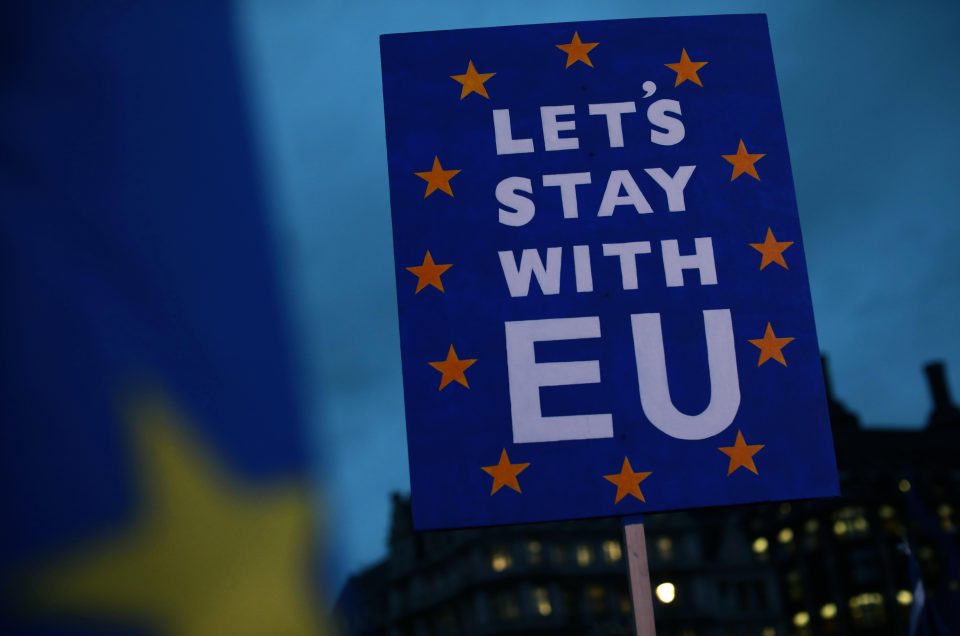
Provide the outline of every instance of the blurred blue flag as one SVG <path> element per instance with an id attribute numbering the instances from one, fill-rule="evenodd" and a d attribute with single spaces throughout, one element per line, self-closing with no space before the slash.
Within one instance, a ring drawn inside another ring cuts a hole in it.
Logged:
<path id="1" fill-rule="evenodd" d="M 908 572 L 912 602 L 911 612 L 909 618 L 909 636 L 948 636 L 953 633 L 944 622 L 939 613 L 936 606 L 930 600 L 927 595 L 925 586 L 922 579 L 920 566 L 908 545 L 903 547 L 906 553 L 908 564 Z"/>
<path id="2" fill-rule="evenodd" d="M 323 632 L 311 586 L 311 532 L 306 484 L 308 466 L 295 391 L 292 358 L 232 31 L 232 8 L 225 2 L 176 4 L 155 1 L 138 3 L 86 2 L 47 7 L 42 3 L 5 3 L 0 12 L 0 290 L 0 407 L 3 417 L 0 463 L 5 491 L 0 540 L 5 633 L 31 633 L 302 634 Z"/>
<path id="3" fill-rule="evenodd" d="M 960 597 L 956 584 L 960 579 L 960 556 L 952 533 L 945 532 L 940 520 L 931 515 L 920 498 L 914 490 L 909 490 L 906 497 L 908 515 L 913 530 L 911 540 L 915 543 L 922 543 L 937 545 L 938 568 L 941 572 L 941 583 L 928 588 L 924 583 L 921 568 L 909 544 L 904 545 L 907 561 L 908 577 L 913 600 L 909 622 L 911 636 L 954 635 L 960 623 L 960 610 L 957 603 Z"/>

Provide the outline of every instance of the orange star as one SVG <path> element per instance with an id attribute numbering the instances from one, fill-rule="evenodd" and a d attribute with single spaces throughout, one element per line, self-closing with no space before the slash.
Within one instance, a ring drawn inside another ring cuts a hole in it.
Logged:
<path id="1" fill-rule="evenodd" d="M 434 287 L 444 293 L 444 290 L 441 279 L 441 275 L 446 271 L 452 267 L 452 264 L 435 264 L 435 263 L 429 250 L 427 250 L 425 256 L 421 265 L 406 267 L 405 269 L 418 277 L 417 287 L 414 293 L 418 293 L 429 285 Z"/>
<path id="2" fill-rule="evenodd" d="M 493 477 L 493 482 L 490 494 L 491 496 L 505 486 L 509 487 L 518 493 L 522 493 L 518 481 L 517 476 L 527 468 L 529 467 L 530 463 L 511 463 L 505 449 L 503 449 L 498 464 L 495 465 L 482 467 L 482 470 Z"/>
<path id="3" fill-rule="evenodd" d="M 721 155 L 724 159 L 733 165 L 731 181 L 737 179 L 740 175 L 745 173 L 751 175 L 755 180 L 760 180 L 754 164 L 765 156 L 765 154 L 751 154 L 747 152 L 742 138 L 739 142 L 737 153 L 733 155 Z"/>
<path id="4" fill-rule="evenodd" d="M 570 43 L 555 45 L 567 54 L 566 68 L 568 68 L 576 62 L 582 62 L 592 68 L 593 64 L 588 55 L 590 51 L 596 47 L 600 43 L 586 43 L 582 42 L 577 32 L 575 32 Z"/>
<path id="5" fill-rule="evenodd" d="M 465 370 L 475 363 L 477 359 L 459 359 L 452 344 L 451 343 L 446 359 L 442 361 L 430 362 L 428 364 L 435 369 L 441 372 L 442 376 L 438 391 L 442 390 L 454 380 L 466 388 L 470 388 L 465 375 Z"/>
<path id="6" fill-rule="evenodd" d="M 427 187 L 424 196 L 425 199 L 438 189 L 453 197 L 453 192 L 450 184 L 450 180 L 462 171 L 458 170 L 444 170 L 441 165 L 437 156 L 435 157 L 431 171 L 417 172 L 414 174 L 427 182 Z"/>
<path id="7" fill-rule="evenodd" d="M 652 474 L 651 472 L 634 472 L 628 458 L 625 457 L 619 474 L 605 475 L 604 479 L 616 485 L 617 489 L 615 504 L 620 502 L 628 494 L 645 503 L 645 498 L 639 487 L 640 483 Z"/>
<path id="8" fill-rule="evenodd" d="M 762 259 L 760 269 L 761 271 L 770 264 L 775 263 L 788 270 L 787 264 L 783 256 L 783 252 L 793 244 L 793 242 L 778 242 L 773 234 L 772 230 L 769 226 L 764 243 L 752 243 L 749 245 L 762 254 Z"/>
<path id="9" fill-rule="evenodd" d="M 760 349 L 760 354 L 757 366 L 760 366 L 770 359 L 774 359 L 784 366 L 787 366 L 782 350 L 784 347 L 795 339 L 791 337 L 777 338 L 770 323 L 768 322 L 763 338 L 759 339 L 751 339 L 749 342 Z"/>
<path id="10" fill-rule="evenodd" d="M 675 87 L 688 80 L 702 87 L 703 85 L 697 73 L 699 69 L 708 64 L 708 62 L 692 62 L 688 55 L 684 47 L 679 62 L 665 64 L 665 66 L 676 72 Z"/>
<path id="11" fill-rule="evenodd" d="M 494 76 L 496 73 L 478 73 L 471 59 L 464 74 L 454 75 L 449 76 L 462 85 L 460 100 L 473 93 L 477 93 L 488 99 L 490 98 L 485 87 L 484 83 Z"/>
<path id="12" fill-rule="evenodd" d="M 759 474 L 754 461 L 753 456 L 765 447 L 763 444 L 751 445 L 747 445 L 741 431 L 738 430 L 736 440 L 734 445 L 729 447 L 720 447 L 719 450 L 730 457 L 727 476 L 731 475 L 735 471 L 742 467 L 747 469 L 755 474 Z"/>

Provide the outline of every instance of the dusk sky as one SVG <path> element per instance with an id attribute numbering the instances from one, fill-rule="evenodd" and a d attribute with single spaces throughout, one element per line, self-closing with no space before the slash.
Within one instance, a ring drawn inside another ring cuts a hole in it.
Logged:
<path id="1" fill-rule="evenodd" d="M 263 170 L 267 183 L 303 381 L 302 391 L 316 436 L 318 475 L 328 502 L 336 590 L 348 574 L 384 555 L 389 519 L 389 492 L 409 490 L 381 90 L 378 36 L 384 33 L 532 23 L 717 13 L 717 2 L 532 2 L 486 1 L 482 3 L 249 1 L 242 2 L 238 25 Z M 724 13 L 768 13 L 821 346 L 830 358 L 835 389 L 843 401 L 870 426 L 917 426 L 925 421 L 931 402 L 920 366 L 934 358 L 946 361 L 953 395 L 960 395 L 960 339 L 956 334 L 960 302 L 960 183 L 953 153 L 960 145 L 960 48 L 957 44 L 960 8 L 956 2 L 832 2 L 805 0 L 798 2 L 725 2 Z"/>

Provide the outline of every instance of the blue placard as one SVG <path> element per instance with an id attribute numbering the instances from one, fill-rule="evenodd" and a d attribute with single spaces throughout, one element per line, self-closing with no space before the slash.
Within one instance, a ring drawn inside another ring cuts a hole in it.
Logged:
<path id="1" fill-rule="evenodd" d="M 706 506 L 837 495 L 838 485 L 809 287 L 783 121 L 765 15 L 740 15 L 586 22 L 387 35 L 380 38 L 414 525 L 426 529 L 617 515 Z"/>

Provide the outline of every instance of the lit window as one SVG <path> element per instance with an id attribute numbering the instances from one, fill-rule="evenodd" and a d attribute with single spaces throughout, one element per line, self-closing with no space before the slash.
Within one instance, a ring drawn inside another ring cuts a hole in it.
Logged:
<path id="1" fill-rule="evenodd" d="M 897 591 L 896 599 L 899 604 L 904 606 L 909 605 L 913 602 L 913 597 L 912 593 L 908 590 L 904 590 Z"/>
<path id="2" fill-rule="evenodd" d="M 655 590 L 656 597 L 663 603 L 666 604 L 672 603 L 675 599 L 676 595 L 676 589 L 673 583 L 665 582 L 658 585 Z"/>
<path id="3" fill-rule="evenodd" d="M 898 488 L 900 492 L 905 493 L 909 492 L 911 489 L 911 484 L 909 480 L 905 479 L 901 479 L 898 484 Z"/>
<path id="4" fill-rule="evenodd" d="M 539 565 L 542 561 L 542 545 L 540 541 L 533 540 L 528 542 L 527 547 L 528 562 L 533 565 Z"/>
<path id="5" fill-rule="evenodd" d="M 895 510 L 892 506 L 888 505 L 883 505 L 879 508 L 878 515 L 883 519 L 891 519 L 895 517 Z"/>
<path id="6" fill-rule="evenodd" d="M 533 599 L 536 610 L 539 615 L 544 617 L 549 616 L 552 612 L 552 605 L 551 603 L 548 589 L 544 587 L 535 587 L 533 590 Z"/>
<path id="7" fill-rule="evenodd" d="M 660 558 L 665 561 L 673 560 L 673 543 L 671 537 L 660 537 L 657 541 L 657 548 Z"/>
<path id="8" fill-rule="evenodd" d="M 812 534 L 817 532 L 819 528 L 819 523 L 817 519 L 809 519 L 805 524 L 804 528 L 807 532 Z"/>
<path id="9" fill-rule="evenodd" d="M 593 552 L 590 546 L 585 544 L 579 544 L 576 549 L 576 559 L 579 566 L 586 567 L 590 565 L 593 561 Z"/>
<path id="10" fill-rule="evenodd" d="M 942 517 L 949 517 L 952 513 L 952 508 L 948 503 L 939 505 L 937 510 L 939 515 Z"/>
<path id="11" fill-rule="evenodd" d="M 766 552 L 768 548 L 768 540 L 763 537 L 759 537 L 753 542 L 752 547 L 753 551 L 757 554 L 762 554 Z"/>
<path id="12" fill-rule="evenodd" d="M 627 594 L 621 594 L 619 601 L 620 612 L 625 615 L 628 615 L 632 613 L 632 604 L 631 600 Z"/>
<path id="13" fill-rule="evenodd" d="M 833 513 L 834 525 L 834 533 L 838 536 L 848 535 L 852 537 L 865 534 L 869 528 L 869 523 L 866 518 L 864 509 L 861 507 L 845 507 Z"/>
<path id="14" fill-rule="evenodd" d="M 821 607 L 820 615 L 823 619 L 828 620 L 832 619 L 836 616 L 838 609 L 835 603 L 827 603 Z"/>
<path id="15" fill-rule="evenodd" d="M 850 607 L 853 608 L 875 605 L 879 605 L 883 603 L 883 598 L 881 594 L 876 592 L 870 593 L 862 593 L 851 598 L 849 602 Z"/>
<path id="16" fill-rule="evenodd" d="M 801 628 L 807 626 L 810 620 L 810 617 L 808 613 L 804 611 L 802 611 L 795 614 L 793 618 L 793 624 L 797 627 Z"/>
<path id="17" fill-rule="evenodd" d="M 881 594 L 877 592 L 869 592 L 859 594 L 851 598 L 849 602 L 852 617 L 855 624 L 861 628 L 866 628 L 877 627 L 884 624 L 886 620 L 883 604 L 884 600 Z"/>
<path id="18" fill-rule="evenodd" d="M 794 536 L 793 532 L 791 528 L 784 528 L 780 530 L 778 535 L 778 539 L 780 543 L 787 544 L 793 541 Z"/>
<path id="19" fill-rule="evenodd" d="M 609 563 L 614 563 L 620 561 L 622 557 L 622 550 L 620 542 L 615 540 L 608 540 L 603 543 L 603 551 L 605 560 Z"/>
<path id="20" fill-rule="evenodd" d="M 765 627 L 762 632 L 762 636 L 776 636 L 776 629 L 773 627 Z"/>
<path id="21" fill-rule="evenodd" d="M 502 547 L 498 547 L 493 552 L 491 558 L 491 567 L 496 572 L 502 572 L 508 569 L 512 566 L 512 558 L 506 548 Z"/>

